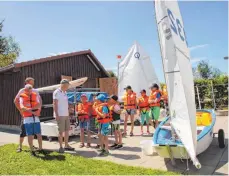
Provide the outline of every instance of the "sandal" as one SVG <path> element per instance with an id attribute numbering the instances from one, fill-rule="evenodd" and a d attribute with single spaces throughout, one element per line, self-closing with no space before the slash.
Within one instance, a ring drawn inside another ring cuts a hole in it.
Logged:
<path id="1" fill-rule="evenodd" d="M 100 148 L 100 145 L 98 143 L 95 148 L 98 149 Z"/>
<path id="2" fill-rule="evenodd" d="M 84 143 L 81 143 L 80 145 L 80 149 L 81 148 L 85 147 Z"/>
<path id="3" fill-rule="evenodd" d="M 86 147 L 89 148 L 91 147 L 91 144 L 89 143 L 88 142 Z"/>

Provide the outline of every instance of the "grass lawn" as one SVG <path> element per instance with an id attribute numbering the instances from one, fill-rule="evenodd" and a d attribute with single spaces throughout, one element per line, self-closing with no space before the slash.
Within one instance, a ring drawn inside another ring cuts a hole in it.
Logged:
<path id="1" fill-rule="evenodd" d="M 8 144 L 10 145 L 5 145 L 0 147 L 0 175 L 7 174 L 53 174 L 64 175 L 62 174 L 68 175 L 72 174 L 77 175 L 156 175 L 174 175 L 178 173 L 157 170 L 147 169 L 139 167 L 134 167 L 126 166 L 109 162 L 85 158 L 77 155 L 64 154 L 60 154 L 56 152 L 51 152 L 46 155 L 39 154 L 38 157 L 31 157 L 27 147 L 25 147 L 23 152 L 17 154 L 16 151 L 17 145 L 13 144 Z"/>

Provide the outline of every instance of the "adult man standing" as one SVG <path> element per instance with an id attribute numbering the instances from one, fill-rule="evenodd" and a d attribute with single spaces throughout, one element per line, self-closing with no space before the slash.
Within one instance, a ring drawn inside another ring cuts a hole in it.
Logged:
<path id="1" fill-rule="evenodd" d="M 19 143 L 19 148 L 18 146 L 17 152 L 21 152 L 22 150 L 22 144 L 24 140 L 24 138 L 26 135 L 25 129 L 23 121 L 23 118 L 22 118 L 21 123 L 21 127 L 20 125 L 21 129 Z M 21 117 L 24 117 L 22 115 L 22 110 L 21 112 L 19 100 L 21 94 L 25 92 L 25 88 L 21 88 L 23 89 L 20 89 L 14 100 L 15 105 L 16 107 L 19 111 L 21 115 Z M 34 87 L 34 78 L 30 77 L 27 77 L 25 80 L 25 85 L 28 84 L 29 84 L 33 87 Z M 33 88 L 32 90 L 32 92 L 36 93 L 39 99 L 39 102 L 42 107 L 42 100 L 37 90 Z"/>
<path id="2" fill-rule="evenodd" d="M 28 141 L 30 148 L 32 157 L 36 155 L 34 150 L 33 143 L 34 135 L 37 135 L 39 147 L 39 151 L 44 153 L 44 151 L 42 149 L 42 142 L 41 129 L 39 117 L 40 116 L 41 106 L 39 99 L 39 98 L 36 93 L 32 91 L 32 87 L 30 84 L 26 84 L 28 85 L 25 85 L 24 93 L 21 93 L 20 96 L 19 100 L 20 108 L 23 118 L 23 121 L 25 132 L 28 137 Z"/>
<path id="3" fill-rule="evenodd" d="M 128 86 L 125 88 L 126 92 L 122 99 L 124 102 L 124 108 L 126 112 L 125 116 L 124 127 L 124 135 L 125 137 L 126 133 L 128 117 L 130 117 L 131 123 L 131 127 L 130 136 L 133 136 L 134 122 L 134 116 L 136 112 L 137 107 L 136 109 L 137 104 L 136 99 L 136 93 L 133 92 L 131 86 Z"/>
<path id="4" fill-rule="evenodd" d="M 58 140 L 59 138 L 59 146 L 60 144 L 59 152 L 62 153 L 66 150 L 74 150 L 74 148 L 70 147 L 68 143 L 70 126 L 69 113 L 68 98 L 66 92 L 69 87 L 69 81 L 66 79 L 64 79 L 60 81 L 61 87 L 54 91 L 53 96 L 53 102 L 54 116 L 56 119 L 58 125 L 59 135 Z M 64 135 L 64 139 L 65 145 L 64 150 L 62 144 L 63 142 L 63 133 Z"/>

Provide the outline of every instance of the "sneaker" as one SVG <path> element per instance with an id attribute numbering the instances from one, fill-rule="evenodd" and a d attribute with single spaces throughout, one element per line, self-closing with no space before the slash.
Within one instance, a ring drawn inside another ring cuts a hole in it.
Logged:
<path id="1" fill-rule="evenodd" d="M 59 149 L 59 153 L 64 153 L 64 149 L 62 147 L 60 148 Z"/>
<path id="2" fill-rule="evenodd" d="M 115 143 L 109 147 L 113 148 L 117 146 L 119 145 Z"/>
<path id="3" fill-rule="evenodd" d="M 70 146 L 68 146 L 63 148 L 67 151 L 74 151 L 75 149 Z"/>
<path id="4" fill-rule="evenodd" d="M 101 149 L 101 150 L 98 156 L 104 156 L 104 152 L 106 152 L 105 149 Z"/>
<path id="5" fill-rule="evenodd" d="M 22 150 L 21 148 L 17 148 L 16 152 L 18 153 L 23 151 Z"/>
<path id="6" fill-rule="evenodd" d="M 110 154 L 109 151 L 104 151 L 103 156 L 108 156 Z"/>
<path id="7" fill-rule="evenodd" d="M 34 150 L 38 150 L 38 148 L 34 146 L 33 147 Z"/>
<path id="8" fill-rule="evenodd" d="M 134 136 L 133 131 L 132 133 L 131 131 L 130 136 Z"/>
<path id="9" fill-rule="evenodd" d="M 46 151 L 45 152 L 42 148 L 41 150 L 38 150 L 38 154 L 39 153 L 46 155 L 47 154 Z"/>
<path id="10" fill-rule="evenodd" d="M 122 146 L 124 145 L 120 144 L 116 146 L 115 149 L 120 149 L 124 147 Z"/>
<path id="11" fill-rule="evenodd" d="M 99 147 L 98 152 L 101 152 L 105 150 L 104 148 L 100 148 Z"/>
<path id="12" fill-rule="evenodd" d="M 36 156 L 35 151 L 31 151 L 31 156 Z"/>

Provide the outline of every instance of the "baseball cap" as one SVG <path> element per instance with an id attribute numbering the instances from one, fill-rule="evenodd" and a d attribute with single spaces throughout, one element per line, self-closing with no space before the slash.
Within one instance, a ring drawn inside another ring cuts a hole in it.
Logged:
<path id="1" fill-rule="evenodd" d="M 146 91 L 147 90 L 143 89 L 139 92 L 142 93 L 146 93 Z"/>
<path id="2" fill-rule="evenodd" d="M 97 100 L 102 101 L 100 102 L 105 102 L 106 99 L 108 99 L 104 96 L 106 95 L 100 94 L 97 96 Z"/>
<path id="3" fill-rule="evenodd" d="M 82 94 L 81 97 L 87 97 L 86 94 Z"/>
<path id="4" fill-rule="evenodd" d="M 25 89 L 32 89 L 33 88 L 32 85 L 28 84 L 26 84 L 25 87 Z"/>
<path id="5" fill-rule="evenodd" d="M 125 90 L 131 89 L 133 88 L 129 85 L 125 88 L 123 89 Z"/>
<path id="6" fill-rule="evenodd" d="M 118 96 L 114 95 L 113 95 L 108 98 L 115 100 L 113 101 L 118 101 Z"/>
<path id="7" fill-rule="evenodd" d="M 61 84 L 69 84 L 69 81 L 66 79 L 62 79 L 60 83 Z"/>
<path id="8" fill-rule="evenodd" d="M 155 83 L 150 86 L 151 90 L 152 88 L 156 88 L 159 89 L 159 86 Z"/>

